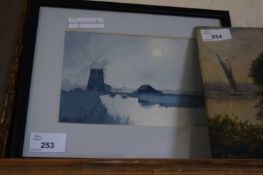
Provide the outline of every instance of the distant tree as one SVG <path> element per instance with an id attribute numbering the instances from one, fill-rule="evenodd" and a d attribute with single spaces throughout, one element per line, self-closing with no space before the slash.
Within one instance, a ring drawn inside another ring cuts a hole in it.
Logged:
<path id="1" fill-rule="evenodd" d="M 253 61 L 251 65 L 249 75 L 253 80 L 253 81 L 255 84 L 260 86 L 263 87 L 263 52 L 254 60 Z"/>
<path id="2" fill-rule="evenodd" d="M 259 113 L 258 111 L 257 115 L 259 118 L 259 119 L 263 120 L 263 52 L 254 60 L 253 61 L 251 65 L 249 75 L 253 80 L 253 81 L 256 85 L 260 86 L 259 90 L 258 91 L 258 95 L 259 93 L 262 97 L 260 101 L 260 102 L 255 106 L 259 108 Z"/>

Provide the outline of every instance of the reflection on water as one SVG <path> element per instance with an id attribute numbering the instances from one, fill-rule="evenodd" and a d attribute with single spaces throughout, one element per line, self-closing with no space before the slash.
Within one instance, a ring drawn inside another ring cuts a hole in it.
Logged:
<path id="1" fill-rule="evenodd" d="M 204 97 L 201 95 L 185 95 L 167 94 L 138 94 L 138 102 L 142 105 L 144 106 L 157 104 L 162 107 L 184 107 L 191 108 L 204 107 Z"/>
<path id="2" fill-rule="evenodd" d="M 138 102 L 138 98 L 126 97 L 124 98 L 119 95 L 112 96 L 108 95 L 103 95 L 99 97 L 101 98 L 102 103 L 107 109 L 109 114 L 114 116 L 118 116 L 129 117 L 131 124 L 138 125 L 162 126 L 181 127 L 198 126 L 202 126 L 206 125 L 206 121 L 204 113 L 204 108 L 200 107 L 201 108 L 192 108 L 164 107 L 158 104 L 148 104 L 144 103 L 144 105 Z"/>

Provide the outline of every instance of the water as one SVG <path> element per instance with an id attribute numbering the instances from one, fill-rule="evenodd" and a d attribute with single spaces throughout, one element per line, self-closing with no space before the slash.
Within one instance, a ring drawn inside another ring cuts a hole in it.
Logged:
<path id="1" fill-rule="evenodd" d="M 181 127 L 202 126 L 206 126 L 206 119 L 204 114 L 204 108 L 200 107 L 195 108 L 173 107 L 164 107 L 157 104 L 151 104 L 147 105 L 147 104 L 142 105 L 138 102 L 138 98 L 128 97 L 123 98 L 119 95 L 112 96 L 108 95 L 99 96 L 103 105 L 106 107 L 109 114 L 115 116 L 129 117 L 130 124 L 134 125 L 149 126 L 158 126 Z"/>
<path id="2" fill-rule="evenodd" d="M 227 115 L 233 118 L 234 119 L 238 118 L 238 120 L 244 121 L 248 121 L 249 123 L 256 124 L 262 124 L 262 120 L 258 119 L 257 115 L 260 109 L 259 107 L 255 107 L 259 104 L 261 97 L 262 96 L 253 93 L 251 94 L 245 94 L 241 95 L 233 96 L 223 93 L 211 93 L 207 95 L 207 110 L 209 117 L 214 117 L 217 115 L 223 115 L 221 116 Z"/>

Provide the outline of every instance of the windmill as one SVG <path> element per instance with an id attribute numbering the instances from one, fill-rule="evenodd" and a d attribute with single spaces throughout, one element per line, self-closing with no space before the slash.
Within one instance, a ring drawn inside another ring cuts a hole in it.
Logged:
<path id="1" fill-rule="evenodd" d="M 100 92 L 104 92 L 105 91 L 104 74 L 104 69 L 109 63 L 109 61 L 105 59 L 101 59 L 106 51 L 105 47 L 99 50 L 101 51 L 95 56 L 91 58 L 92 62 L 90 66 L 90 73 L 88 81 L 87 90 Z"/>

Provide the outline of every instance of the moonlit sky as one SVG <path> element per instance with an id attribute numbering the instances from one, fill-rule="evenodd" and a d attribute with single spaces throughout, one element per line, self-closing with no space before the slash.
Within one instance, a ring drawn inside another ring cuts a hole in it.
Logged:
<path id="1" fill-rule="evenodd" d="M 193 91 L 201 91 L 201 81 L 199 75 L 196 54 L 194 43 L 194 40 L 179 38 L 170 38 L 158 37 L 127 35 L 104 34 L 72 31 L 67 31 L 66 34 L 65 39 L 63 71 L 63 80 L 62 89 L 67 90 L 78 87 L 85 88 L 87 85 L 91 64 L 104 64 L 104 76 L 105 82 L 115 88 L 120 88 L 124 87 L 134 89 L 136 89 L 144 84 L 148 84 L 157 89 Z"/>

